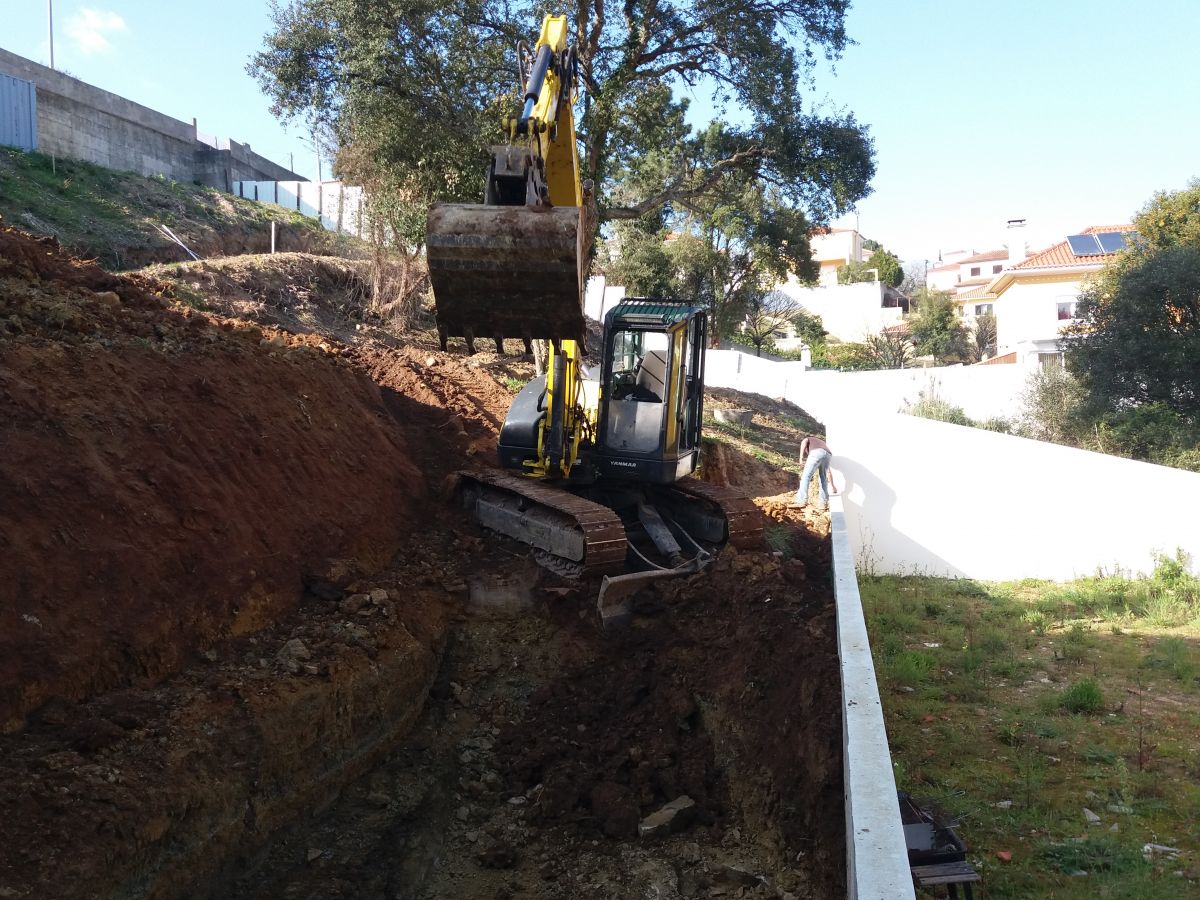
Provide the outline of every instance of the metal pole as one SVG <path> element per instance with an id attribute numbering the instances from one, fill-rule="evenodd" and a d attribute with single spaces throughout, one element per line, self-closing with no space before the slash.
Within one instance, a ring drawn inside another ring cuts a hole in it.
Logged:
<path id="1" fill-rule="evenodd" d="M 270 243 L 270 250 L 271 254 L 275 254 L 276 250 L 276 224 L 274 220 L 271 223 L 270 236 L 271 234 Z"/>
<path id="2" fill-rule="evenodd" d="M 53 0 L 47 0 L 48 16 L 49 47 L 50 59 L 50 68 L 55 69 L 54 50 L 53 19 Z"/>

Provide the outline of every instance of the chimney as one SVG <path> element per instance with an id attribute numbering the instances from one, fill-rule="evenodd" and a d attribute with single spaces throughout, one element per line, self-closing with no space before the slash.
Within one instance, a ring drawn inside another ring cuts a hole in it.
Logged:
<path id="1" fill-rule="evenodd" d="M 1012 267 L 1024 261 L 1026 257 L 1025 230 L 1026 219 L 1011 219 L 1006 222 L 1007 239 L 1006 243 L 1008 251 L 1008 267 Z"/>

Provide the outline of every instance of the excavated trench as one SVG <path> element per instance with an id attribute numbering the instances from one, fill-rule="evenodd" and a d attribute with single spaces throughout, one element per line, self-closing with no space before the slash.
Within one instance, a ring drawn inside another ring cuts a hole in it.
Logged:
<path id="1" fill-rule="evenodd" d="M 0 232 L 0 676 L 0 897 L 299 898 L 831 897 L 844 893 L 840 719 L 828 540 L 772 503 L 775 552 L 725 552 L 707 572 L 639 593 L 629 629 L 602 633 L 594 610 L 595 584 L 566 582 L 531 565 L 522 549 L 463 520 L 437 494 L 446 475 L 490 451 L 509 396 L 489 375 L 459 358 L 428 351 L 330 347 L 325 342 L 179 309 L 154 284 L 115 278 L 3 228 Z"/>

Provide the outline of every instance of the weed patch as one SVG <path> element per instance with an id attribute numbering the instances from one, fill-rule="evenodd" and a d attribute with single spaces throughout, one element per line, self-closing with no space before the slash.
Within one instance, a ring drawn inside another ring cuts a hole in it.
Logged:
<path id="1" fill-rule="evenodd" d="M 992 584 L 950 579 L 878 576 L 859 580 L 868 628 L 884 695 L 884 710 L 898 788 L 923 796 L 941 797 L 963 821 L 960 831 L 991 898 L 1151 898 L 1200 894 L 1200 825 L 1200 765 L 1195 736 L 1200 733 L 1200 625 L 1196 616 L 1168 628 L 1155 623 L 1179 618 L 1147 615 L 1154 597 L 1189 605 L 1191 576 L 1167 565 L 1155 580 L 1103 574 L 1068 584 L 1028 581 Z M 1190 861 L 1142 860 L 1140 847 L 1150 841 L 1180 848 Z M 1102 818 L 1099 827 L 1084 824 L 1083 807 Z M 1011 852 L 1012 860 L 998 866 L 997 851 Z"/>

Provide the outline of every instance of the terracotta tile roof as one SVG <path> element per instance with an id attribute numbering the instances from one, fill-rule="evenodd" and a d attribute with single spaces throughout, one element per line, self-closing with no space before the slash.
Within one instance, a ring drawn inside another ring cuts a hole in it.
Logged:
<path id="1" fill-rule="evenodd" d="M 983 298 L 985 297 L 990 298 L 994 296 L 986 289 L 986 282 L 991 280 L 987 279 L 985 283 L 971 290 L 958 294 L 953 298 L 955 302 L 963 302 Z"/>
<path id="2" fill-rule="evenodd" d="M 1127 223 L 1126 224 L 1107 226 L 1091 226 L 1078 233 L 1085 234 L 1095 234 L 1113 232 L 1120 232 L 1122 233 L 1134 230 L 1134 225 Z"/>
<path id="3" fill-rule="evenodd" d="M 957 263 L 949 263 L 929 268 L 928 273 L 941 272 L 948 272 L 958 270 L 959 264 Z"/>
<path id="4" fill-rule="evenodd" d="M 1099 254 L 1080 257 L 1072 251 L 1068 242 L 1065 240 L 1041 252 L 1034 254 L 1012 268 L 1016 270 L 1024 270 L 1048 268 L 1093 268 L 1103 265 L 1116 254 Z M 1133 230 L 1133 226 L 1129 224 L 1114 226 L 1091 226 L 1079 234 L 1094 234 L 1108 232 L 1128 232 Z"/>
<path id="5" fill-rule="evenodd" d="M 1012 364 L 1017 363 L 1017 353 L 1015 351 L 1002 355 L 993 357 L 987 360 L 980 361 L 977 365 Z"/>
<path id="6" fill-rule="evenodd" d="M 984 262 L 1004 259 L 1008 259 L 1009 253 L 1007 249 L 1000 249 L 973 255 L 957 262 L 957 266 L 976 262 Z"/>
<path id="7" fill-rule="evenodd" d="M 986 276 L 977 276 L 961 280 L 957 286 L 960 287 L 974 285 L 985 285 L 992 280 L 992 275 Z"/>

